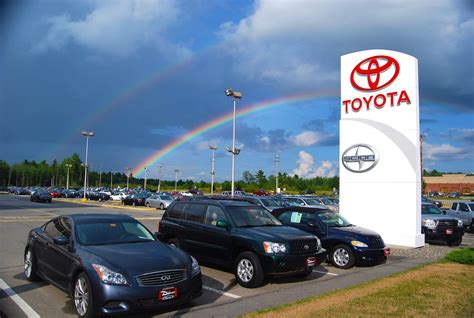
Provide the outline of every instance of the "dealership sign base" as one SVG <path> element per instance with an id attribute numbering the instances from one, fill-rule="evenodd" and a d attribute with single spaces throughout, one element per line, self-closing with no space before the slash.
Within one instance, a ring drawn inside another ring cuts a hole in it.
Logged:
<path id="1" fill-rule="evenodd" d="M 378 232 L 387 244 L 414 247 L 424 246 L 424 236 L 421 232 L 421 183 L 418 72 L 417 58 L 399 52 L 383 50 L 368 50 L 341 56 L 341 109 L 340 132 L 340 213 L 349 219 L 352 223 Z"/>

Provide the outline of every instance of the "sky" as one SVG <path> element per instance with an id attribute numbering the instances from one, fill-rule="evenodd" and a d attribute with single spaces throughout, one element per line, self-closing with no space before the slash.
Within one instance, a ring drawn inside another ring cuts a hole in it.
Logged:
<path id="1" fill-rule="evenodd" d="M 94 131 L 96 135 L 90 140 L 89 161 L 93 170 L 125 172 L 125 166 L 135 170 L 144 160 L 200 127 L 232 112 L 232 100 L 223 93 L 227 87 L 242 92 L 243 98 L 237 101 L 237 110 L 256 105 L 266 106 L 237 118 L 236 145 L 243 150 L 236 159 L 236 178 L 240 178 L 244 171 L 264 170 L 267 175 L 275 174 L 275 154 L 280 154 L 279 171 L 307 178 L 338 175 L 339 166 L 340 56 L 361 50 L 384 49 L 399 51 L 415 56 L 419 62 L 420 125 L 423 138 L 423 166 L 427 170 L 474 172 L 474 78 L 473 74 L 474 6 L 472 1 L 411 0 L 387 1 L 366 0 L 356 1 L 334 0 L 293 1 L 271 0 L 246 1 L 196 0 L 157 1 L 123 0 L 75 0 L 0 1 L 0 159 L 13 163 L 25 160 L 61 160 L 75 152 L 84 159 L 85 139 L 81 135 L 82 130 Z M 174 179 L 175 168 L 183 179 L 210 180 L 211 158 L 210 144 L 216 145 L 216 181 L 230 180 L 232 158 L 224 149 L 232 144 L 232 122 L 226 122 L 194 136 L 171 150 L 148 168 L 148 177 L 157 177 L 160 163 L 164 179 Z"/>

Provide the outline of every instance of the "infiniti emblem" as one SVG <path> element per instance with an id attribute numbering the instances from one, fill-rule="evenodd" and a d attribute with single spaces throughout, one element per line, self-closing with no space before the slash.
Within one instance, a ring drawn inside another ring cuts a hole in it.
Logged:
<path id="1" fill-rule="evenodd" d="M 371 170 L 377 163 L 379 159 L 379 156 L 377 152 L 372 146 L 365 144 L 358 144 L 350 147 L 343 153 L 342 158 L 342 163 L 346 169 L 352 172 L 358 173 L 362 173 Z"/>
<path id="2" fill-rule="evenodd" d="M 309 246 L 308 245 L 304 245 L 303 249 L 304 248 L 306 250 L 310 249 L 309 248 Z"/>
<path id="3" fill-rule="evenodd" d="M 162 281 L 167 281 L 171 279 L 171 276 L 169 275 L 165 275 L 161 276 L 161 278 Z"/>

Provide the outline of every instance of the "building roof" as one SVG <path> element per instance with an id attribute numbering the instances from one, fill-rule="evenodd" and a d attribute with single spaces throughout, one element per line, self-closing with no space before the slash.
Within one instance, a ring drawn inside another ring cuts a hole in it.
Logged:
<path id="1" fill-rule="evenodd" d="M 441 176 L 425 176 L 423 177 L 424 181 L 428 184 L 439 184 L 443 183 L 456 184 L 474 184 L 474 176 L 468 176 L 465 174 L 445 174 Z"/>

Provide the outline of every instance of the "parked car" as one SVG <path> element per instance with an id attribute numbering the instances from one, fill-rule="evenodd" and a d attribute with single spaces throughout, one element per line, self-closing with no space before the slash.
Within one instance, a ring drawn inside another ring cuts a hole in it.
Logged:
<path id="1" fill-rule="evenodd" d="M 302 197 L 283 197 L 283 200 L 287 202 L 289 206 L 300 206 L 315 207 L 319 207 L 324 208 L 324 207 L 320 202 L 320 201 L 315 199 L 311 197 L 306 197 L 300 196 Z"/>
<path id="2" fill-rule="evenodd" d="M 422 197 L 421 201 L 426 203 L 430 203 L 435 205 L 439 208 L 442 208 L 443 204 L 441 201 L 436 200 L 432 200 L 427 198 L 423 196 Z"/>
<path id="3" fill-rule="evenodd" d="M 200 268 L 196 260 L 181 250 L 159 242 L 140 222 L 126 215 L 100 214 L 77 214 L 57 217 L 38 228 L 33 229 L 29 232 L 24 253 L 24 274 L 28 280 L 32 281 L 40 278 L 55 285 L 69 294 L 79 316 L 84 317 L 145 311 L 183 304 L 202 294 L 202 282 Z"/>
<path id="4" fill-rule="evenodd" d="M 310 198 L 319 204 L 324 206 L 326 207 L 333 212 L 339 213 L 339 208 L 338 204 L 336 204 L 331 200 L 328 198 L 318 197 L 317 197 L 312 196 L 307 198 Z"/>
<path id="5" fill-rule="evenodd" d="M 352 224 L 343 217 L 327 209 L 300 207 L 295 206 L 277 209 L 272 212 L 283 224 L 297 228 L 315 235 L 321 239 L 322 245 L 327 251 L 328 255 L 328 259 L 335 267 L 345 269 L 350 268 L 356 264 L 378 264 L 386 261 L 387 257 L 390 253 L 390 249 L 386 246 L 381 236 L 375 232 Z"/>
<path id="6" fill-rule="evenodd" d="M 110 199 L 116 201 L 120 201 L 126 197 L 127 195 L 127 194 L 123 192 L 116 191 L 111 194 L 113 195 L 110 195 Z"/>
<path id="7" fill-rule="evenodd" d="M 450 215 L 447 215 L 436 206 L 430 203 L 422 203 L 422 227 L 421 232 L 425 234 L 425 241 L 444 241 L 450 246 L 458 246 L 461 244 L 464 233 L 463 221 Z"/>
<path id="8" fill-rule="evenodd" d="M 122 200 L 122 205 L 145 206 L 145 201 L 148 196 L 147 194 L 138 193 L 127 196 L 123 199 Z"/>
<path id="9" fill-rule="evenodd" d="M 33 202 L 46 202 L 50 203 L 52 202 L 52 198 L 49 192 L 44 190 L 39 190 L 32 192 L 32 194 L 30 196 L 30 200 Z"/>
<path id="10" fill-rule="evenodd" d="M 250 288 L 259 286 L 263 284 L 265 276 L 278 275 L 292 275 L 305 277 L 311 274 L 313 268 L 321 263 L 326 257 L 326 252 L 317 237 L 294 228 L 285 226 L 262 207 L 244 201 L 226 200 L 211 200 L 201 199 L 179 202 L 173 202 L 167 209 L 159 223 L 160 240 L 183 249 L 188 252 L 199 260 L 224 266 L 233 270 L 237 281 L 241 286 Z"/>
<path id="11" fill-rule="evenodd" d="M 448 194 L 448 198 L 458 198 L 460 197 L 460 193 L 458 192 L 452 192 Z"/>
<path id="12" fill-rule="evenodd" d="M 174 199 L 171 196 L 167 195 L 158 194 L 154 194 L 146 199 L 144 204 L 148 207 L 152 207 L 163 210 L 167 208 L 171 203 Z"/>
<path id="13" fill-rule="evenodd" d="M 249 196 L 237 196 L 236 198 L 240 199 L 245 200 L 251 203 L 262 206 L 264 208 L 268 211 L 270 212 L 275 209 L 282 207 L 281 202 L 270 197 Z"/>
<path id="14" fill-rule="evenodd" d="M 263 189 L 259 189 L 261 190 L 257 190 L 253 192 L 254 195 L 261 196 L 267 196 L 273 194 L 269 191 L 267 191 Z"/>
<path id="15" fill-rule="evenodd" d="M 61 195 L 60 191 L 58 190 L 51 190 L 50 193 L 51 197 L 55 198 L 59 198 Z"/>
<path id="16" fill-rule="evenodd" d="M 474 230 L 474 202 L 466 201 L 454 201 L 451 205 L 450 209 L 446 211 L 448 215 L 461 219 L 465 228 L 470 230 Z"/>
<path id="17" fill-rule="evenodd" d="M 90 192 L 88 198 L 90 199 L 88 200 L 101 201 L 107 201 L 111 198 L 110 197 L 108 194 L 101 192 Z"/>
<path id="18" fill-rule="evenodd" d="M 30 195 L 31 193 L 28 189 L 24 188 L 16 188 L 14 192 L 15 195 Z"/>

